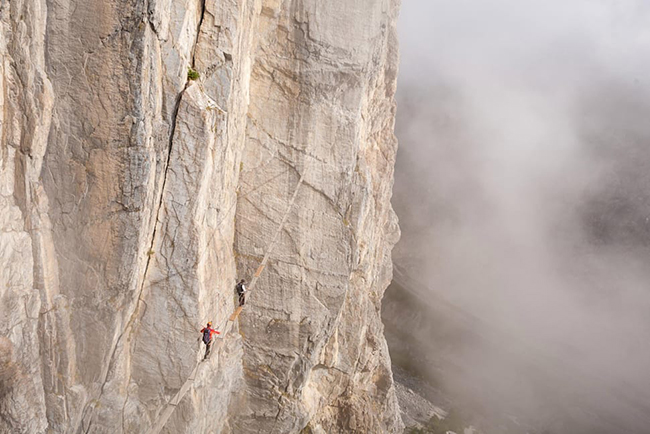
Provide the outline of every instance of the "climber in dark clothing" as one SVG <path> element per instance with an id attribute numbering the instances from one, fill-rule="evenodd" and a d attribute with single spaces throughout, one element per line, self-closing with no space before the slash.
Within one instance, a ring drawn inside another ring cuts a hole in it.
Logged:
<path id="1" fill-rule="evenodd" d="M 211 350 L 211 346 L 213 342 L 212 337 L 213 334 L 220 334 L 220 332 L 213 329 L 212 326 L 212 322 L 208 322 L 206 327 L 201 330 L 201 332 L 203 335 L 203 341 L 206 346 L 206 351 L 204 356 L 204 360 L 208 358 Z"/>
<path id="2" fill-rule="evenodd" d="M 239 306 L 243 306 L 245 304 L 246 294 L 247 294 L 246 283 L 244 279 L 242 279 L 237 283 L 236 288 L 237 293 L 239 300 Z"/>

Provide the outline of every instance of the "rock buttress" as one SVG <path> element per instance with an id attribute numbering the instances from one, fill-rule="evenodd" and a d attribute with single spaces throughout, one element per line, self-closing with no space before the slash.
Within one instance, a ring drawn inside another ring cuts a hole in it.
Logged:
<path id="1" fill-rule="evenodd" d="M 306 174 L 294 210 L 241 319 L 244 350 L 245 403 L 235 417 L 235 432 L 258 432 L 261 428 L 280 432 L 401 432 L 402 428 L 380 316 L 380 301 L 391 276 L 390 252 L 400 233 L 390 202 L 396 146 L 393 130 L 395 105 L 393 100 L 397 63 L 395 24 L 397 5 L 395 1 L 327 1 L 308 0 L 287 2 L 263 1 L 255 59 L 251 75 L 251 94 L 237 214 L 236 248 L 239 275 L 251 277 L 280 221 L 301 174 Z"/>

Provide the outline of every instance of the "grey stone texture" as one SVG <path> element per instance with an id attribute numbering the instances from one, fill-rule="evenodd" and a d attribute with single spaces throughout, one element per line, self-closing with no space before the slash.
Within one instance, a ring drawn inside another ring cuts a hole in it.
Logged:
<path id="1" fill-rule="evenodd" d="M 400 233 L 390 203 L 396 147 L 393 131 L 397 64 L 396 30 L 397 0 L 3 0 L 0 6 L 0 319 L 0 433 L 142 433 L 152 429 L 167 404 L 195 372 L 191 386 L 162 428 L 164 433 L 275 433 L 401 432 L 402 428 L 380 316 L 381 297 L 392 276 L 390 252 Z M 302 174 L 305 178 L 280 238 L 234 329 L 214 347 L 212 357 L 194 370 L 203 354 L 198 331 L 210 319 L 220 328 L 235 307 L 234 285 L 238 277 L 252 278 Z M 198 72 L 198 80 L 188 79 L 188 67 Z"/>

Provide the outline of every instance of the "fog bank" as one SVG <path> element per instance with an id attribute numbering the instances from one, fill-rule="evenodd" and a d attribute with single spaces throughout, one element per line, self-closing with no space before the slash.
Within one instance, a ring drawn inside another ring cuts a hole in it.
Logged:
<path id="1" fill-rule="evenodd" d="M 403 234 L 393 258 L 417 284 L 404 285 L 433 304 L 448 303 L 477 321 L 465 326 L 475 334 L 469 341 L 454 341 L 454 334 L 431 337 L 423 346 L 442 367 L 444 388 L 478 408 L 530 419 L 554 432 L 647 432 L 650 421 L 650 151 L 650 4 L 640 1 L 562 1 L 533 2 L 509 0 L 404 0 L 400 25 L 402 59 L 399 84 L 397 134 L 400 141 L 393 202 L 399 216 Z"/>

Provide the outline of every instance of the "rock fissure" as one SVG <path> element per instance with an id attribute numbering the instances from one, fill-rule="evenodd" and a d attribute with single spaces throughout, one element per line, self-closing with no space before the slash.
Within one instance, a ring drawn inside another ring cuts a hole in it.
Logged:
<path id="1" fill-rule="evenodd" d="M 109 375 L 112 367 L 115 362 L 115 356 L 124 336 L 131 328 L 135 322 L 139 312 L 140 304 L 145 287 L 146 278 L 152 258 L 151 255 L 147 255 L 142 280 L 134 308 L 125 327 L 123 328 L 112 346 L 106 367 L 102 374 L 102 380 L 98 396 L 93 400 L 97 401 L 101 400 L 106 385 L 109 380 Z M 184 90 L 178 96 L 172 116 L 169 144 L 167 151 L 167 156 L 162 178 L 160 191 L 160 195 L 154 216 L 152 233 L 148 251 L 152 251 L 155 243 L 157 228 L 159 222 L 160 212 L 163 204 L 167 175 L 172 153 L 173 140 L 178 112 Z M 81 421 L 85 419 L 90 404 L 86 404 Z M 94 406 L 90 406 L 91 415 L 88 430 L 92 422 L 94 410 Z"/>
<path id="2" fill-rule="evenodd" d="M 195 56 L 196 48 L 199 42 L 199 38 L 201 34 L 201 29 L 206 11 L 206 0 L 200 0 L 200 11 L 198 23 L 197 28 L 195 41 L 193 45 L 191 57 L 191 64 L 192 68 L 195 68 Z"/>
<path id="3" fill-rule="evenodd" d="M 297 433 L 307 425 L 316 434 L 354 427 L 354 431 L 399 433 L 400 423 L 376 306 L 385 286 L 393 242 L 389 201 L 395 148 L 392 127 L 396 59 L 393 46 L 397 0 L 279 2 L 272 0 L 150 0 L 137 4 L 115 0 L 14 0 L 0 9 L 0 102 L 4 122 L 0 123 L 0 247 L 0 260 L 8 270 L 0 275 L 0 313 L 8 320 L 4 331 L 34 386 L 0 399 L 0 431 L 42 434 L 48 425 L 53 432 L 105 433 L 147 432 L 162 423 L 169 432 Z M 194 367 L 196 329 L 209 318 L 238 337 L 220 340 L 206 369 Z M 238 277 L 252 278 L 254 295 L 234 323 L 226 321 L 236 304 L 233 288 Z M 286 215 L 286 205 L 299 177 L 310 186 L 294 194 L 295 212 Z M 198 83 L 188 82 L 188 66 L 200 73 Z M 381 378 L 381 392 L 372 388 L 373 378 Z M 191 381 L 192 398 L 181 401 Z"/>

